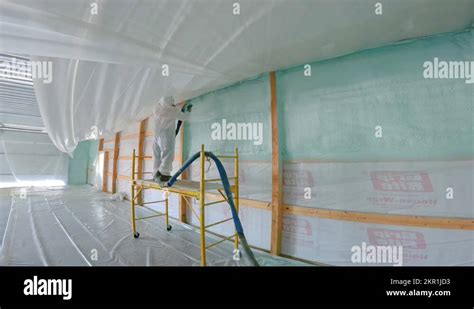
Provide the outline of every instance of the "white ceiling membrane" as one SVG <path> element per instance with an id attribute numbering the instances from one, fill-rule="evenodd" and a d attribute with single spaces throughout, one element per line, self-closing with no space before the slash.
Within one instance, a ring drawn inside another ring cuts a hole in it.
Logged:
<path id="1" fill-rule="evenodd" d="M 72 152 L 77 143 L 90 135 L 92 126 L 107 135 L 123 129 L 132 121 L 138 121 L 150 114 L 154 104 L 160 97 L 172 95 L 179 102 L 266 72 L 339 56 L 359 50 L 380 46 L 402 40 L 467 29 L 474 21 L 474 0 L 399 0 L 383 1 L 382 15 L 375 14 L 375 2 L 371 0 L 293 0 L 289 1 L 219 0 L 119 0 L 97 1 L 97 15 L 89 0 L 1 0 L 0 5 L 0 52 L 32 55 L 32 61 L 51 61 L 53 65 L 53 81 L 48 84 L 39 79 L 34 79 L 35 89 L 44 123 L 55 145 L 64 152 Z M 169 76 L 163 76 L 163 65 L 169 65 Z M 240 4 L 240 13 L 236 15 L 235 2 Z"/>

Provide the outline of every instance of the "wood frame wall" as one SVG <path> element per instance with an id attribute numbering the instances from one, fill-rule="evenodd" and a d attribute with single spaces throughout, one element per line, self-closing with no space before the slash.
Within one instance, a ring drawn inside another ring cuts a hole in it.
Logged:
<path id="1" fill-rule="evenodd" d="M 341 210 L 332 210 L 317 208 L 311 208 L 288 204 L 284 204 L 281 196 L 277 195 L 278 200 L 269 202 L 240 198 L 241 206 L 271 211 L 273 216 L 276 211 L 279 218 L 286 214 L 321 218 L 357 222 L 381 224 L 401 226 L 408 226 L 430 228 L 457 229 L 462 230 L 474 230 L 474 220 L 470 219 L 421 216 L 415 216 L 384 214 L 369 213 Z M 104 142 L 110 142 L 100 138 L 99 145 L 99 151 L 104 153 L 104 159 L 102 187 L 102 191 L 107 192 L 108 178 L 112 173 L 108 172 L 109 160 L 109 154 L 114 150 L 110 149 L 104 149 Z M 178 156 L 178 160 L 183 163 L 184 128 L 182 129 L 180 139 L 181 146 L 181 151 Z M 144 131 L 143 134 L 138 133 L 133 135 L 135 138 L 144 139 L 145 136 L 150 136 L 153 132 Z M 130 176 L 122 175 L 117 175 L 115 179 L 130 180 Z M 209 198 L 218 200 L 222 197 L 218 195 L 209 194 Z M 186 212 L 181 210 L 180 219 L 186 222 L 185 218 Z M 274 230 L 276 223 L 273 225 L 276 220 L 272 220 L 272 229 L 273 233 L 278 233 L 278 230 Z M 118 160 L 131 160 L 126 156 L 118 156 Z M 182 201 L 179 209 L 183 209 L 186 201 Z M 282 206 L 275 209 L 273 208 L 276 203 Z M 144 125 L 142 121 L 139 125 L 142 129 Z M 277 163 L 281 166 L 281 162 Z M 118 148 L 114 146 L 114 149 Z"/>
<path id="2" fill-rule="evenodd" d="M 399 215 L 368 213 L 353 211 L 333 210 L 317 208 L 310 208 L 301 206 L 284 204 L 283 199 L 282 172 L 283 163 L 281 153 L 278 103 L 277 96 L 277 81 L 275 72 L 270 72 L 269 74 L 271 125 L 272 165 L 272 201 L 268 202 L 240 198 L 240 206 L 271 211 L 272 220 L 271 229 L 271 253 L 275 255 L 281 255 L 283 220 L 285 214 L 358 222 L 402 226 L 466 230 L 474 230 L 474 220 L 459 218 Z M 107 193 L 107 176 L 112 174 L 112 193 L 116 193 L 117 179 L 130 180 L 130 176 L 117 175 L 118 160 L 131 160 L 131 156 L 119 156 L 120 148 L 120 140 L 125 140 L 138 138 L 138 155 L 144 157 L 144 141 L 146 136 L 152 136 L 153 132 L 146 130 L 147 119 L 140 121 L 140 128 L 138 134 L 128 134 L 121 136 L 120 132 L 115 134 L 114 149 L 104 149 L 104 138 L 100 139 L 99 146 L 99 151 L 104 153 L 104 160 L 102 190 Z M 176 158 L 182 166 L 184 162 L 184 150 L 185 134 L 183 125 L 180 135 L 180 151 Z M 179 219 L 183 222 L 187 222 L 186 213 L 186 197 L 181 197 L 179 201 Z M 150 158 L 139 158 L 138 165 L 139 178 L 143 175 L 144 161 Z M 113 173 L 108 172 L 109 160 L 109 154 L 113 150 Z M 210 199 L 222 199 L 219 195 L 208 194 Z M 186 172 L 182 174 L 182 178 L 186 180 Z M 140 198 L 140 202 L 144 201 Z"/>

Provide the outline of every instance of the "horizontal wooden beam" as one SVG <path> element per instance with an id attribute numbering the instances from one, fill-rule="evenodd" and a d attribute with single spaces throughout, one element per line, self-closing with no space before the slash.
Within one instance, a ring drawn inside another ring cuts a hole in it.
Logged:
<path id="1" fill-rule="evenodd" d="M 466 230 L 474 230 L 474 220 L 472 219 L 454 218 L 423 216 L 396 215 L 392 214 L 383 214 L 348 211 L 311 208 L 289 205 L 285 205 L 284 210 L 285 214 L 306 216 L 337 220 L 350 221 L 379 224 L 403 226 L 409 226 L 429 228 L 455 229 Z"/>
<path id="2" fill-rule="evenodd" d="M 301 159 L 299 160 L 284 160 L 284 163 L 289 164 L 299 164 L 303 163 L 310 164 L 317 164 L 340 163 L 353 163 L 351 164 L 358 163 L 395 163 L 416 162 L 438 162 L 442 160 L 438 159 L 413 159 L 395 160 L 391 159 L 383 160 L 379 159 L 369 160 L 328 160 L 306 159 Z M 442 159 L 443 162 L 462 161 L 470 161 L 474 160 L 474 157 L 460 157 L 456 158 L 449 158 L 451 159 L 446 158 Z"/>
<path id="3" fill-rule="evenodd" d="M 116 175 L 117 179 L 128 180 L 126 181 L 131 181 L 131 176 L 129 175 L 117 175 L 117 177 Z M 108 172 L 107 175 L 108 176 L 113 176 L 113 173 L 112 172 Z"/>
<path id="4" fill-rule="evenodd" d="M 412 216 L 404 215 L 384 214 L 370 213 L 342 210 L 336 210 L 304 207 L 302 206 L 283 204 L 283 214 L 312 217 L 316 217 L 326 219 L 378 224 L 392 225 L 397 226 L 408 226 L 428 228 L 456 229 L 461 230 L 474 230 L 474 219 L 422 216 Z M 272 204 L 269 202 L 240 198 L 240 206 L 254 208 L 268 211 L 272 211 Z M 206 193 L 206 198 L 212 201 L 222 200 L 221 194 Z M 122 175 L 116 177 L 126 181 L 130 181 L 130 176 Z M 113 173 L 107 173 L 110 177 Z"/>
<path id="5" fill-rule="evenodd" d="M 140 132 L 136 132 L 138 133 L 134 133 L 124 134 L 122 137 L 121 135 L 121 140 L 133 140 L 139 138 L 140 134 Z M 144 134 L 144 137 L 154 136 L 154 133 L 151 131 L 145 131 L 141 134 Z M 103 142 L 108 143 L 113 143 L 114 141 L 114 139 L 110 139 L 112 140 L 106 140 Z"/>
<path id="6" fill-rule="evenodd" d="M 456 229 L 465 230 L 474 230 L 474 219 L 454 218 L 444 217 L 416 216 L 385 214 L 369 213 L 350 211 L 325 209 L 304 207 L 295 205 L 284 205 L 283 207 L 283 214 L 323 218 L 327 219 L 348 221 L 370 223 L 391 225 L 404 226 L 410 226 L 430 228 Z M 240 201 L 242 206 L 271 211 L 271 202 L 260 201 L 240 198 Z M 218 194 L 207 193 L 205 197 L 215 201 L 223 197 Z"/>
<path id="7" fill-rule="evenodd" d="M 118 160 L 128 161 L 126 160 L 131 160 L 133 159 L 132 156 L 119 156 Z M 142 159 L 144 160 L 148 160 L 146 161 L 151 160 L 149 161 L 153 160 L 153 157 L 146 157 L 144 158 Z M 180 157 L 175 155 L 174 160 L 178 160 L 179 158 Z"/>
<path id="8" fill-rule="evenodd" d="M 243 205 L 247 207 L 261 209 L 270 211 L 272 210 L 272 206 L 271 202 L 267 202 L 255 200 L 240 198 L 240 202 L 242 206 Z M 222 195 L 218 194 L 210 193 L 206 193 L 206 199 L 208 199 L 212 201 L 222 200 Z"/>

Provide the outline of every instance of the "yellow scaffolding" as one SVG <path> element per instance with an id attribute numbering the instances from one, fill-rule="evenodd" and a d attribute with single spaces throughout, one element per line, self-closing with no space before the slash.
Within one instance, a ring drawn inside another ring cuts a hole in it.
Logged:
<path id="1" fill-rule="evenodd" d="M 205 179 L 205 154 L 204 145 L 201 145 L 200 158 L 200 181 L 182 180 L 177 180 L 172 187 L 164 187 L 152 180 L 136 179 L 135 175 L 140 174 L 136 170 L 135 159 L 153 158 L 150 156 L 137 156 L 134 148 L 132 160 L 131 192 L 132 222 L 133 234 L 135 238 L 139 238 L 139 233 L 137 232 L 136 221 L 147 219 L 159 216 L 165 216 L 166 229 L 170 231 L 172 227 L 169 223 L 169 194 L 174 193 L 188 197 L 194 198 L 199 202 L 200 214 L 196 213 L 192 205 L 185 199 L 187 205 L 199 221 L 201 253 L 201 266 L 206 266 L 206 250 L 219 244 L 227 240 L 234 238 L 234 252 L 240 255 L 238 247 L 239 245 L 239 240 L 237 232 L 227 237 L 220 237 L 223 239 L 206 246 L 206 233 L 208 228 L 230 221 L 233 218 L 229 218 L 206 225 L 205 216 L 205 207 L 227 202 L 227 198 L 224 192 L 224 186 L 220 183 L 213 183 L 221 179 Z M 154 214 L 149 216 L 137 218 L 136 213 L 137 199 L 141 192 L 146 189 L 152 189 L 159 190 L 164 192 L 164 199 L 161 200 L 143 203 L 139 206 L 148 209 Z M 230 159 L 234 159 L 234 177 L 228 179 L 233 181 L 233 186 L 231 183 L 231 189 L 237 212 L 239 211 L 239 157 L 238 148 L 235 148 L 235 153 L 233 156 L 229 155 L 215 155 L 219 158 Z M 219 193 L 223 198 L 222 200 L 206 203 L 206 193 Z M 165 212 L 163 213 L 145 206 L 147 204 L 162 203 L 165 202 Z"/>

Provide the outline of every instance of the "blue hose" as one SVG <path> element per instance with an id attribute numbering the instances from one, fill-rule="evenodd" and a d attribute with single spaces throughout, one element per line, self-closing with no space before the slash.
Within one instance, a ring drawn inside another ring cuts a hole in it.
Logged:
<path id="1" fill-rule="evenodd" d="M 259 265 L 255 257 L 246 240 L 241 222 L 240 221 L 234 202 L 230 185 L 225 169 L 221 161 L 211 152 L 205 152 L 205 156 L 211 158 L 215 163 L 217 168 L 220 175 L 221 181 L 224 188 L 231 211 L 235 229 L 238 235 L 245 253 L 248 255 L 251 261 L 254 266 L 259 266 Z M 198 152 L 185 162 L 183 166 L 171 177 L 167 184 L 170 187 L 175 183 L 177 179 L 196 159 L 200 157 L 200 152 Z"/>

